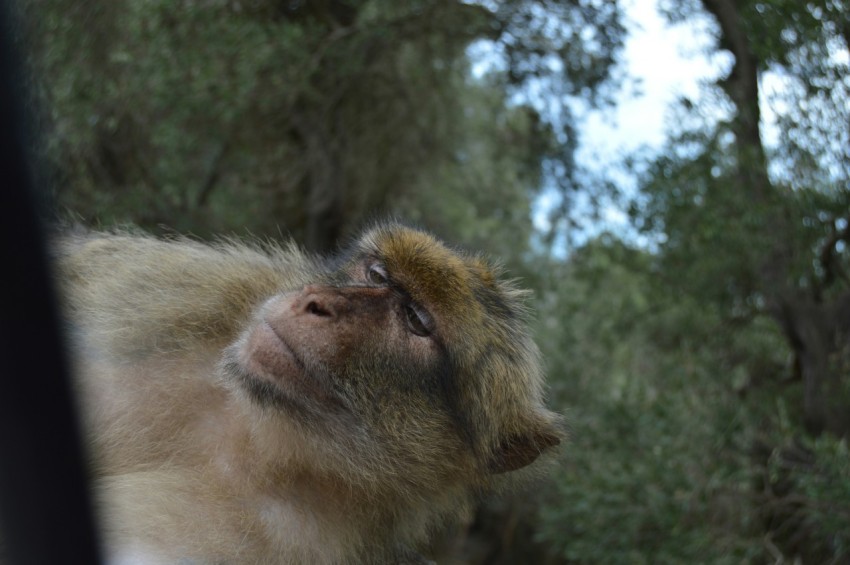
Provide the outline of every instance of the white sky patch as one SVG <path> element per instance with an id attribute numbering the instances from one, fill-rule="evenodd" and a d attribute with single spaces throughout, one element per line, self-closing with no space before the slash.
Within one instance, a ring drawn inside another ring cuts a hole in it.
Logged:
<path id="1" fill-rule="evenodd" d="M 660 149 L 666 138 L 666 117 L 668 109 L 679 98 L 686 97 L 696 100 L 700 95 L 700 84 L 719 77 L 731 63 L 731 59 L 720 56 L 709 57 L 708 53 L 713 42 L 707 19 L 672 26 L 657 12 L 656 3 L 650 0 L 632 0 L 622 3 L 629 33 L 624 46 L 622 64 L 627 76 L 636 81 L 636 89 L 619 93 L 615 108 L 589 112 L 580 125 L 579 131 L 582 137 L 579 162 L 592 169 L 606 169 L 623 154 L 647 146 Z"/>
<path id="2" fill-rule="evenodd" d="M 775 72 L 766 72 L 760 78 L 760 104 L 763 126 L 762 131 L 764 144 L 769 147 L 777 146 L 779 132 L 775 124 L 777 115 L 788 112 L 787 101 L 782 99 L 781 94 L 794 87 L 793 81 L 787 77 Z"/>
<path id="3" fill-rule="evenodd" d="M 644 0 L 634 0 L 624 4 L 625 15 L 630 22 L 630 32 L 625 44 L 623 62 L 627 75 L 637 79 L 639 91 L 634 98 L 625 93 L 619 99 L 614 116 L 591 115 L 584 132 L 588 137 L 588 144 L 604 147 L 610 139 L 617 148 L 633 149 L 645 144 L 660 147 L 665 138 L 664 117 L 667 109 L 678 97 L 698 98 L 701 82 L 719 76 L 719 69 L 707 56 L 712 40 L 704 22 L 670 26 L 656 10 L 655 2 Z"/>

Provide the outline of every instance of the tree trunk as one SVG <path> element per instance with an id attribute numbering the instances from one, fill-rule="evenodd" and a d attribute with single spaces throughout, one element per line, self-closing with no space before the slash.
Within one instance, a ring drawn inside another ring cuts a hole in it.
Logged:
<path id="1" fill-rule="evenodd" d="M 840 436 L 850 436 L 850 390 L 846 389 L 850 374 L 850 291 L 845 293 L 827 304 L 819 303 L 805 296 L 785 297 L 781 300 L 774 314 L 793 348 L 804 385 L 804 424 L 809 432 L 816 435 L 825 431 Z"/>

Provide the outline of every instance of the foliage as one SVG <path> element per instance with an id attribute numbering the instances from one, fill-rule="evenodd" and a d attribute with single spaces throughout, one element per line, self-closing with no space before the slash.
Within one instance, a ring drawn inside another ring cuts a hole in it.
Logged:
<path id="1" fill-rule="evenodd" d="M 746 510 L 764 533 L 761 559 L 799 558 L 806 562 L 839 562 L 846 558 L 850 519 L 841 509 L 850 504 L 844 484 L 847 457 L 842 438 L 850 434 L 850 364 L 850 281 L 847 277 L 850 210 L 850 155 L 847 151 L 848 117 L 844 93 L 850 84 L 846 6 L 841 2 L 738 2 L 707 0 L 677 5 L 674 18 L 694 18 L 703 9 L 717 24 L 717 50 L 726 50 L 733 56 L 733 69 L 696 104 L 688 99 L 677 110 L 677 125 L 665 150 L 650 162 L 632 211 L 636 224 L 659 240 L 658 267 L 670 289 L 698 302 L 718 318 L 717 330 L 731 337 L 748 361 L 742 380 L 748 397 L 740 404 L 747 416 L 752 458 L 741 465 L 755 482 Z M 775 350 L 787 349 L 792 354 L 790 370 L 778 370 L 777 362 L 762 363 L 750 348 L 753 327 L 770 327 L 776 336 Z M 760 93 L 767 76 L 779 80 L 787 87 L 767 100 L 776 119 L 769 125 L 760 114 Z M 765 142 L 768 126 L 777 133 Z M 728 344 L 713 353 L 729 352 Z M 764 412 L 765 402 L 777 409 Z"/>
<path id="2" fill-rule="evenodd" d="M 447 227 L 446 235 L 483 237 L 488 224 L 510 222 L 509 229 L 530 233 L 529 202 L 540 181 L 541 155 L 555 152 L 569 158 L 552 140 L 552 128 L 534 109 L 508 104 L 508 96 L 529 81 L 547 79 L 568 91 L 589 96 L 607 76 L 623 31 L 612 8 L 599 18 L 585 1 L 557 8 L 549 1 L 515 0 L 494 6 L 456 1 L 435 2 L 374 0 L 303 3 L 260 1 L 166 2 L 70 2 L 66 0 L 40 0 L 22 5 L 30 30 L 37 93 L 47 112 L 44 123 L 59 205 L 83 216 L 84 221 L 127 222 L 199 233 L 249 230 L 260 235 L 277 235 L 282 228 L 313 249 L 326 250 L 372 216 L 391 212 Z M 468 46 L 483 41 L 510 54 L 507 68 L 483 81 L 470 77 Z M 560 36 L 566 21 L 582 25 L 583 35 Z M 478 234 L 455 233 L 455 227 L 482 220 Z M 529 18 L 538 23 L 528 29 L 519 24 Z M 552 61 L 562 61 L 557 73 L 550 68 Z"/>
<path id="3" fill-rule="evenodd" d="M 842 2 L 776 2 L 708 0 L 669 4 L 669 13 L 677 20 L 708 16 L 716 24 L 717 48 L 733 54 L 733 69 L 698 100 L 683 100 L 676 109 L 668 145 L 648 161 L 630 212 L 636 226 L 657 243 L 657 252 L 646 254 L 605 238 L 580 249 L 544 288 L 540 334 L 550 358 L 555 396 L 569 409 L 575 437 L 541 511 L 540 536 L 570 563 L 723 563 L 791 561 L 837 563 L 847 560 L 850 529 L 846 441 L 850 409 L 850 278 L 848 117 L 845 92 L 848 85 L 848 12 Z M 758 89 L 767 73 L 787 87 L 766 99 L 776 117 L 767 143 Z"/>
<path id="4" fill-rule="evenodd" d="M 752 328 L 746 341 L 729 342 L 719 330 L 723 323 L 712 309 L 685 296 L 675 294 L 659 280 L 655 258 L 606 236 L 582 248 L 558 276 L 543 301 L 552 304 L 540 322 L 540 338 L 547 350 L 562 352 L 549 358 L 555 398 L 567 408 L 573 437 L 554 481 L 553 492 L 542 506 L 540 536 L 569 562 L 586 563 L 732 563 L 753 555 L 759 548 L 751 511 L 739 503 L 748 494 L 751 477 L 747 469 L 747 446 L 753 417 L 739 401 L 749 363 L 776 364 L 777 335 L 763 328 Z M 551 331 L 562 320 L 571 320 L 564 336 Z"/>
<path id="5" fill-rule="evenodd" d="M 799 554 L 805 554 L 811 562 L 838 563 L 846 561 L 850 556 L 850 459 L 846 441 L 827 435 L 816 438 L 789 437 L 786 429 L 786 437 L 777 439 L 777 445 L 769 454 L 763 469 L 763 489 L 759 501 L 763 519 L 767 520 L 771 530 L 770 537 L 775 538 L 776 544 L 771 547 L 772 553 L 788 553 L 789 548 Z"/>

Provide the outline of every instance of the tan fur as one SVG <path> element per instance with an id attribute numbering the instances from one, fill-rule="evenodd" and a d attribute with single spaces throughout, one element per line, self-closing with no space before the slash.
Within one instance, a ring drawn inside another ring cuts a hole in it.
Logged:
<path id="1" fill-rule="evenodd" d="M 542 379 L 537 350 L 527 334 L 522 292 L 499 279 L 499 272 L 481 258 L 453 251 L 423 232 L 392 224 L 375 227 L 332 263 L 310 258 L 294 247 L 252 246 L 229 241 L 210 246 L 182 239 L 164 241 L 144 236 L 100 234 L 64 238 L 57 245 L 58 263 L 100 504 L 110 560 L 117 563 L 379 563 L 406 561 L 436 528 L 467 513 L 478 494 L 560 441 L 556 416 L 543 408 Z M 428 333 L 423 335 L 405 317 L 427 311 Z M 370 264 L 390 278 L 385 285 L 370 279 Z"/>

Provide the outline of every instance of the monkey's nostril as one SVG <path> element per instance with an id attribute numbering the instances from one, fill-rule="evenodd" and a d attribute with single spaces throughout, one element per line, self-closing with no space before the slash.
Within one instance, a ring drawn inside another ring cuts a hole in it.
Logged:
<path id="1" fill-rule="evenodd" d="M 311 301 L 307 304 L 306 311 L 309 313 L 314 315 L 323 317 L 327 317 L 331 316 L 331 312 L 330 312 L 315 301 Z"/>

